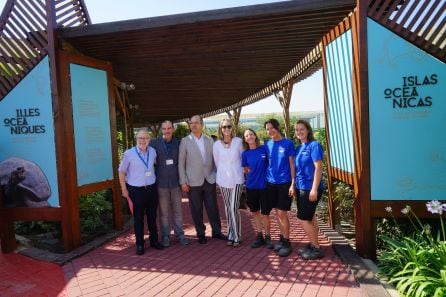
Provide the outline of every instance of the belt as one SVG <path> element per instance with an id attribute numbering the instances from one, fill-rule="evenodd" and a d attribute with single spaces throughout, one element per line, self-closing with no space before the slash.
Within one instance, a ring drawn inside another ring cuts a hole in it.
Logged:
<path id="1" fill-rule="evenodd" d="M 155 186 L 155 182 L 154 184 L 142 186 L 137 186 L 127 185 L 130 187 L 135 189 L 139 189 L 143 190 L 144 189 L 148 189 Z"/>

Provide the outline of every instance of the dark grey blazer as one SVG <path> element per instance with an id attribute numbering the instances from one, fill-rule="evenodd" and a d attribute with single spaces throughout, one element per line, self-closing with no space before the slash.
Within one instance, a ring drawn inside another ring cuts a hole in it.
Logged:
<path id="1" fill-rule="evenodd" d="M 178 167 L 180 184 L 187 184 L 190 186 L 202 186 L 205 180 L 212 184 L 216 182 L 216 170 L 213 158 L 213 140 L 211 137 L 201 134 L 204 140 L 206 160 L 203 160 L 202 156 L 193 136 L 190 134 L 181 140 L 179 151 Z"/>

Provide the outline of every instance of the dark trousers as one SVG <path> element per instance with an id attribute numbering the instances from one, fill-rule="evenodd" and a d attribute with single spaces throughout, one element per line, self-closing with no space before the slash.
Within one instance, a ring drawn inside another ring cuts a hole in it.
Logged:
<path id="1" fill-rule="evenodd" d="M 144 215 L 148 216 L 147 217 L 147 222 L 149 233 L 149 240 L 151 244 L 158 242 L 158 237 L 157 222 L 156 215 L 157 217 L 158 197 L 157 188 L 156 184 L 144 187 L 138 187 L 128 186 L 129 195 L 133 203 L 134 229 L 136 240 L 137 245 L 144 245 Z"/>
<path id="2" fill-rule="evenodd" d="M 203 222 L 203 205 L 205 206 L 207 214 L 210 224 L 212 228 L 212 235 L 216 235 L 221 233 L 221 225 L 219 212 L 216 197 L 216 187 L 215 183 L 211 184 L 205 180 L 204 184 L 200 186 L 194 187 L 190 187 L 190 190 L 188 194 L 189 200 L 189 204 L 192 217 L 195 225 L 197 236 L 200 237 L 205 236 L 205 232 L 206 228 Z"/>

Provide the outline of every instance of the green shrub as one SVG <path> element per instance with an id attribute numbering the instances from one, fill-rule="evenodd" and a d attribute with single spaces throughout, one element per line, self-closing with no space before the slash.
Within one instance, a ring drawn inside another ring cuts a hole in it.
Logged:
<path id="1" fill-rule="evenodd" d="M 61 229 L 60 222 L 35 221 L 16 221 L 15 224 L 15 232 L 18 234 L 23 235 L 32 234 L 32 235 L 44 233 L 54 233 L 61 234 Z"/>
<path id="2" fill-rule="evenodd" d="M 380 275 L 389 279 L 389 283 L 394 284 L 397 290 L 406 297 L 425 297 L 430 296 L 439 297 L 446 296 L 446 251 L 445 232 L 443 222 L 441 215 L 446 209 L 446 204 L 442 204 L 438 201 L 432 201 L 427 203 L 428 211 L 434 214 L 439 214 L 441 230 L 437 233 L 437 237 L 432 235 L 432 229 L 430 225 L 424 225 L 416 216 L 408 205 L 402 211 L 408 218 L 413 228 L 413 232 L 409 235 L 405 235 L 401 236 L 402 231 L 397 232 L 397 238 L 388 235 L 382 235 L 381 238 L 384 243 L 384 250 L 378 259 L 379 261 Z M 387 207 L 385 211 L 392 212 L 391 208 Z M 394 225 L 399 225 L 396 221 Z"/>
<path id="3" fill-rule="evenodd" d="M 345 183 L 340 181 L 333 182 L 333 190 L 332 194 L 333 196 L 333 200 L 336 204 L 336 210 L 339 217 L 341 221 L 346 222 L 353 222 L 354 218 L 354 192 L 353 187 Z"/>
<path id="4" fill-rule="evenodd" d="M 107 229 L 107 227 L 110 223 L 112 216 L 112 205 L 111 190 L 105 190 L 97 192 L 88 194 L 80 197 L 79 203 L 80 217 L 80 224 L 81 232 L 92 232 Z"/>

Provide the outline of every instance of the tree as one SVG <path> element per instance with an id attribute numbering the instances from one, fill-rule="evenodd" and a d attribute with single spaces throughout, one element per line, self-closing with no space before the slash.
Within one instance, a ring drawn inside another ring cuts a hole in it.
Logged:
<path id="1" fill-rule="evenodd" d="M 176 126 L 175 130 L 173 134 L 175 138 L 181 139 L 186 136 L 190 133 L 189 127 L 184 123 L 177 123 Z"/>

